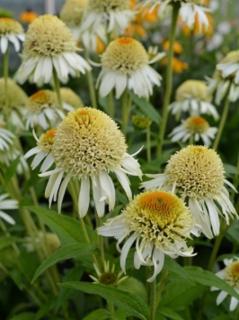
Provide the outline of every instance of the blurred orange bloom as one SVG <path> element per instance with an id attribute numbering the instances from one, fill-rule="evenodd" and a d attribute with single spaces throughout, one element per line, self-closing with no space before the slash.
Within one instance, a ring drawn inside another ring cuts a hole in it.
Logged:
<path id="1" fill-rule="evenodd" d="M 20 16 L 20 20 L 22 23 L 26 23 L 29 24 L 33 22 L 38 16 L 39 15 L 35 12 L 31 10 L 27 10 L 23 12 L 22 12 Z"/>
<path id="2" fill-rule="evenodd" d="M 175 54 L 181 54 L 183 51 L 182 45 L 177 41 L 175 41 L 174 43 L 174 47 L 173 50 Z M 169 41 L 167 40 L 166 39 L 163 43 L 163 47 L 164 51 L 168 51 L 169 47 Z"/>
<path id="3" fill-rule="evenodd" d="M 182 23 L 182 28 L 183 32 L 186 36 L 197 35 L 204 35 L 208 37 L 212 36 L 214 31 L 214 21 L 213 16 L 209 13 L 207 13 L 209 24 L 207 28 L 204 27 L 206 26 L 201 26 L 199 22 L 198 16 L 196 16 L 195 24 L 193 29 L 188 28 L 187 25 L 186 25 Z"/>

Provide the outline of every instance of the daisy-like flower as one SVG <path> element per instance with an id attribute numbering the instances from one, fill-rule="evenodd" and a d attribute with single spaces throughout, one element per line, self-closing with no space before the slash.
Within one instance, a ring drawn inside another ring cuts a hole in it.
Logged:
<path id="1" fill-rule="evenodd" d="M 86 12 L 81 26 L 82 40 L 86 47 L 91 48 L 96 48 L 96 40 L 98 36 L 103 42 L 107 43 L 107 35 L 113 34 L 117 35 L 121 35 L 135 15 L 134 11 L 130 7 L 130 0 L 89 0 Z"/>
<path id="2" fill-rule="evenodd" d="M 235 289 L 234 290 L 239 294 L 239 258 L 234 258 L 236 259 L 226 259 L 224 260 L 225 268 L 216 273 L 217 276 L 222 279 Z M 221 291 L 217 297 L 216 304 L 219 305 L 227 298 L 228 294 L 227 292 L 223 291 Z M 230 300 L 230 304 L 229 309 L 230 311 L 234 311 L 238 306 L 239 302 L 237 298 L 235 297 L 231 297 Z M 212 287 L 212 291 L 220 290 L 218 288 L 214 287 Z"/>
<path id="3" fill-rule="evenodd" d="M 51 15 L 43 15 L 34 20 L 34 21 L 30 26 L 26 34 L 26 39 L 24 43 L 23 57 L 23 61 L 17 73 L 17 80 L 22 83 L 29 79 L 31 81 L 40 85 L 46 83 L 50 83 L 53 77 L 54 72 L 55 72 L 59 80 L 64 83 L 68 81 L 69 75 L 76 77 L 80 73 L 84 73 L 88 70 L 90 70 L 90 66 L 78 53 L 79 49 L 78 49 L 70 31 L 63 22 L 56 17 Z"/>
<path id="4" fill-rule="evenodd" d="M 83 107 L 83 103 L 81 99 L 72 89 L 65 87 L 64 87 L 60 89 L 60 92 L 63 103 L 63 106 L 65 110 L 72 111 L 80 107 Z"/>
<path id="5" fill-rule="evenodd" d="M 88 210 L 90 203 L 90 190 L 92 187 L 92 192 L 96 210 L 100 217 L 104 215 L 106 203 L 111 211 L 115 205 L 115 188 L 110 174 L 114 173 L 129 199 L 131 195 L 130 183 L 127 175 L 141 176 L 140 166 L 133 156 L 128 154 L 124 136 L 118 128 L 115 122 L 108 116 L 102 112 L 93 108 L 80 108 L 75 111 L 69 113 L 64 119 L 57 129 L 51 153 L 54 159 L 55 169 L 42 173 L 40 177 L 49 177 L 48 183 L 45 191 L 45 195 L 49 200 L 50 205 L 55 200 L 58 204 L 58 211 L 60 211 L 63 199 L 67 186 L 71 180 L 75 180 L 80 182 L 79 198 L 78 207 L 80 217 L 84 217 Z"/>
<path id="6" fill-rule="evenodd" d="M 80 30 L 80 24 L 81 26 L 83 16 L 86 9 L 87 8 L 88 0 L 66 0 L 61 10 L 60 15 L 61 20 L 69 27 L 72 32 L 75 39 L 78 41 L 81 33 Z"/>
<path id="7" fill-rule="evenodd" d="M 3 194 L 1 195 L 0 196 L 0 218 L 4 220 L 6 222 L 13 225 L 14 223 L 15 225 L 15 220 L 9 215 L 4 211 L 7 210 L 14 210 L 18 208 L 18 204 L 16 200 L 9 199 L 9 197 L 7 194 Z"/>
<path id="8" fill-rule="evenodd" d="M 0 118 L 1 118 L 7 123 L 14 127 L 18 130 L 20 129 L 20 130 L 24 129 L 24 116 L 25 110 L 24 108 L 26 104 L 27 100 L 27 96 L 20 86 L 17 85 L 14 80 L 10 79 L 8 79 L 8 89 L 6 94 L 4 78 L 0 78 Z M 8 110 L 4 111 L 6 100 L 7 99 L 7 106 Z M 7 98 L 6 95 L 7 94 Z"/>
<path id="9" fill-rule="evenodd" d="M 127 278 L 126 276 L 123 276 L 123 272 L 122 271 L 118 272 L 116 272 L 114 263 L 111 266 L 109 261 L 104 261 L 103 269 L 104 271 L 102 272 L 96 264 L 94 264 L 94 268 L 96 273 L 96 276 L 90 275 L 90 278 L 96 283 L 107 285 L 113 285 L 117 286 Z"/>
<path id="10" fill-rule="evenodd" d="M 26 121 L 26 129 L 32 128 L 39 127 L 45 130 L 54 127 L 63 119 L 65 114 L 69 111 L 69 107 L 65 106 L 63 102 L 63 109 L 60 109 L 57 102 L 57 98 L 55 92 L 48 90 L 40 90 L 30 96 L 26 105 L 26 115 L 25 113 Z"/>
<path id="11" fill-rule="evenodd" d="M 216 71 L 213 78 L 209 80 L 209 87 L 211 92 L 216 94 L 216 104 L 220 104 L 223 99 L 228 95 L 228 99 L 232 102 L 234 102 L 239 99 L 239 50 L 233 51 L 227 54 L 227 55 L 216 67 Z"/>
<path id="12" fill-rule="evenodd" d="M 22 27 L 19 22 L 11 18 L 4 17 L 0 17 L 0 50 L 2 54 L 6 53 L 8 49 L 10 44 L 12 44 L 13 45 L 16 52 L 19 52 L 21 47 L 21 42 L 25 41 L 24 40 L 24 32 Z"/>
<path id="13" fill-rule="evenodd" d="M 211 238 L 219 234 L 220 228 L 220 216 L 229 224 L 230 218 L 237 218 L 237 213 L 230 200 L 228 191 L 226 185 L 234 189 L 230 182 L 225 179 L 225 174 L 222 161 L 217 153 L 212 149 L 202 146 L 189 146 L 174 154 L 169 160 L 164 174 L 150 175 L 153 179 L 142 184 L 146 189 L 161 188 L 172 191 L 186 200 L 192 213 L 195 225 L 199 227 L 206 237 Z"/>
<path id="14" fill-rule="evenodd" d="M 150 67 L 150 64 L 155 62 L 161 58 L 164 54 L 160 53 L 155 56 L 151 61 L 145 49 L 139 41 L 129 37 L 121 37 L 111 42 L 102 56 L 102 70 L 97 81 L 98 83 L 100 96 L 105 97 L 115 88 L 116 92 L 116 98 L 120 98 L 120 97 L 126 89 L 130 90 L 140 97 L 144 97 L 148 98 L 153 92 L 153 85 L 160 86 L 161 81 L 161 77 L 154 69 Z"/>
<path id="15" fill-rule="evenodd" d="M 205 145 L 209 146 L 214 138 L 217 131 L 217 128 L 213 127 L 210 127 L 210 126 L 207 120 L 206 121 L 203 117 L 197 116 L 192 116 L 182 122 L 182 124 L 173 129 L 173 130 L 170 135 L 172 141 L 175 142 L 186 142 L 191 140 L 192 141 L 198 142 L 198 141 L 202 140 Z"/>
<path id="16" fill-rule="evenodd" d="M 152 3 L 154 7 L 155 6 L 160 5 L 160 11 L 162 12 L 169 6 L 179 5 L 179 15 L 182 22 L 190 29 L 194 29 L 196 24 L 200 30 L 205 30 L 209 28 L 210 26 L 207 13 L 211 10 L 209 8 L 202 5 L 202 1 L 198 0 L 147 0 L 146 3 Z"/>
<path id="17" fill-rule="evenodd" d="M 214 117 L 214 119 L 219 119 L 218 113 L 215 107 L 211 104 L 212 97 L 207 86 L 205 82 L 197 80 L 187 80 L 181 84 L 178 88 L 176 92 L 176 101 L 171 104 L 170 107 L 171 112 L 178 118 L 179 118 L 182 112 L 187 112 L 191 115 L 197 115 L 206 114 L 210 115 Z"/>
<path id="18" fill-rule="evenodd" d="M 126 274 L 126 260 L 130 249 L 136 242 L 136 250 L 134 256 L 134 265 L 137 270 L 143 265 L 154 266 L 154 273 L 148 280 L 149 282 L 153 281 L 163 268 L 165 255 L 175 258 L 179 256 L 187 257 L 193 255 L 193 249 L 187 246 L 186 239 L 189 238 L 192 226 L 192 218 L 188 209 L 184 204 L 182 200 L 172 193 L 156 190 L 142 193 L 134 198 L 120 215 L 107 221 L 106 224 L 98 229 L 99 234 L 106 237 L 113 237 L 118 240 L 118 248 L 123 241 L 124 243 L 121 249 L 120 264 L 122 269 Z"/>
<path id="19" fill-rule="evenodd" d="M 51 129 L 41 135 L 39 139 L 35 136 L 35 138 L 37 142 L 37 146 L 31 149 L 25 154 L 24 158 L 27 159 L 33 156 L 34 156 L 34 158 L 31 164 L 32 171 L 33 170 L 34 170 L 41 164 L 40 168 L 40 172 L 44 172 L 48 170 L 53 164 L 54 163 L 54 159 L 52 155 L 52 149 L 56 134 L 56 129 Z"/>
<path id="20" fill-rule="evenodd" d="M 5 127 L 4 123 L 0 121 L 0 152 L 9 150 L 10 147 L 13 143 L 14 135 L 9 130 L 5 129 Z"/>

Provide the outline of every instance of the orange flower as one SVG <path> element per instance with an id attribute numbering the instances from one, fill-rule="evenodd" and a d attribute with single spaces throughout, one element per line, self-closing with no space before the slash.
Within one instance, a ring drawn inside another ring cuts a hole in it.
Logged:
<path id="1" fill-rule="evenodd" d="M 201 26 L 199 22 L 198 16 L 196 16 L 194 27 L 195 28 L 191 29 L 186 25 L 182 23 L 182 28 L 183 32 L 186 36 L 197 35 L 204 35 L 208 37 L 212 36 L 214 29 L 214 21 L 213 16 L 209 13 L 207 13 L 207 16 L 209 24 L 207 28 L 204 27 L 206 26 Z"/>
<path id="2" fill-rule="evenodd" d="M 188 65 L 187 63 L 183 61 L 178 58 L 174 57 L 173 60 L 173 69 L 174 73 L 180 74 L 181 73 L 188 69 Z M 167 65 L 168 61 L 167 57 L 166 57 L 160 62 L 164 65 Z"/>
<path id="3" fill-rule="evenodd" d="M 177 41 L 175 41 L 173 50 L 175 54 L 181 54 L 183 51 L 182 45 Z M 163 47 L 164 51 L 168 51 L 169 47 L 169 41 L 167 40 L 166 39 L 163 43 Z"/>
<path id="4" fill-rule="evenodd" d="M 20 16 L 20 20 L 21 22 L 29 24 L 33 22 L 38 16 L 39 15 L 35 12 L 31 10 L 27 10 L 23 12 L 22 12 Z"/>

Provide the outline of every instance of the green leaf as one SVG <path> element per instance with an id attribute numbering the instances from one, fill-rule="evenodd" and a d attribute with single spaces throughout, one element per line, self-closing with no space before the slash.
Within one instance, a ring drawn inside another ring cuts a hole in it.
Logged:
<path id="1" fill-rule="evenodd" d="M 7 236 L 5 237 L 1 237 L 0 240 L 0 250 L 5 249 L 5 248 L 10 246 L 15 243 L 18 239 L 13 237 Z"/>
<path id="2" fill-rule="evenodd" d="M 138 106 L 141 111 L 153 121 L 158 124 L 159 122 L 160 117 L 158 112 L 155 109 L 151 103 L 147 100 L 143 98 L 139 98 L 139 97 L 133 94 L 131 94 L 132 101 Z"/>
<path id="3" fill-rule="evenodd" d="M 25 312 L 14 316 L 9 319 L 10 320 L 34 320 L 35 318 L 35 314 L 33 313 L 27 312 Z"/>
<path id="4" fill-rule="evenodd" d="M 184 320 L 178 313 L 169 308 L 161 308 L 160 307 L 159 314 L 164 316 L 168 318 L 168 319 L 177 320 Z"/>
<path id="5" fill-rule="evenodd" d="M 239 294 L 228 284 L 223 280 L 210 271 L 204 270 L 202 268 L 193 266 L 194 267 L 186 267 L 184 268 L 186 271 L 188 275 L 188 279 L 190 279 L 194 282 L 205 286 L 211 287 L 215 287 L 228 293 L 228 294 L 233 296 L 239 300 Z"/>
<path id="6" fill-rule="evenodd" d="M 50 267 L 61 261 L 62 261 L 73 258 L 83 258 L 90 255 L 93 249 L 93 246 L 80 244 L 75 242 L 76 243 L 68 244 L 66 245 L 61 247 L 57 250 L 49 257 L 41 263 L 41 264 L 37 269 L 32 280 L 33 283 L 45 270 L 46 270 Z"/>
<path id="7" fill-rule="evenodd" d="M 15 175 L 17 168 L 18 165 L 20 160 L 20 157 L 18 157 L 12 161 L 9 167 L 8 166 L 5 172 L 4 176 L 6 180 L 7 181 L 8 181 Z"/>
<path id="8" fill-rule="evenodd" d="M 146 320 L 148 315 L 148 309 L 144 301 L 139 297 L 121 290 L 117 288 L 100 284 L 91 283 L 83 282 L 75 282 L 65 282 L 61 284 L 66 287 L 81 291 L 85 293 L 99 295 L 108 301 L 120 307 L 122 307 L 132 316 L 138 317 L 139 319 Z"/>
<path id="9" fill-rule="evenodd" d="M 88 315 L 81 320 L 106 320 L 111 318 L 111 315 L 108 310 L 104 309 L 99 309 L 97 310 L 96 310 L 92 312 Z"/>

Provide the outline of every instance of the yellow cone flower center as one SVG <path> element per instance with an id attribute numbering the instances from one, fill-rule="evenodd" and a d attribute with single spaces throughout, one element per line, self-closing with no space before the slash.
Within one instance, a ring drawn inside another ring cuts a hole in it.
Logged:
<path id="1" fill-rule="evenodd" d="M 41 136 L 39 140 L 38 145 L 44 152 L 48 152 L 47 153 L 52 151 L 53 144 L 55 140 L 56 133 L 56 129 L 51 129 L 49 130 L 43 134 Z"/>
<path id="2" fill-rule="evenodd" d="M 60 91 L 63 102 L 64 102 L 75 108 L 78 108 L 83 106 L 83 103 L 81 99 L 74 91 L 69 88 L 61 88 Z"/>
<path id="3" fill-rule="evenodd" d="M 67 0 L 61 10 L 60 15 L 61 20 L 65 22 L 67 25 L 72 26 L 79 26 L 82 20 L 83 14 L 87 6 L 88 0 Z"/>
<path id="4" fill-rule="evenodd" d="M 102 64 L 104 68 L 116 71 L 119 71 L 125 74 L 131 74 L 144 66 L 148 63 L 148 55 L 141 43 L 134 39 L 129 37 L 121 37 L 111 42 L 104 53 L 102 57 Z"/>
<path id="5" fill-rule="evenodd" d="M 70 31 L 66 26 L 61 20 L 54 16 L 48 15 L 43 15 L 34 20 L 30 26 L 26 34 L 26 39 L 24 45 L 24 53 L 23 51 L 25 57 L 35 57 L 44 56 L 48 57 L 55 56 L 61 54 L 65 52 L 76 52 L 76 46 Z"/>
<path id="6" fill-rule="evenodd" d="M 130 5 L 129 0 L 89 0 L 89 10 L 92 10 L 100 12 L 120 11 L 124 10 L 128 10 L 130 7 Z"/>
<path id="7" fill-rule="evenodd" d="M 14 80 L 10 79 L 8 79 L 8 88 L 7 95 L 8 107 L 11 109 L 19 109 L 19 108 L 24 106 L 27 102 L 27 96 L 20 86 L 17 85 Z M 6 96 L 5 83 L 4 79 L 0 78 L 0 110 L 5 107 Z"/>
<path id="8" fill-rule="evenodd" d="M 103 171 L 110 171 L 116 169 L 121 165 L 123 157 L 127 148 L 124 137 L 114 121 L 104 113 L 98 110 L 91 108 L 81 108 L 69 113 L 58 127 L 56 138 L 53 148 L 53 153 L 57 167 L 64 169 L 65 173 L 69 173 L 74 176 L 89 175 L 96 175 Z"/>
<path id="9" fill-rule="evenodd" d="M 16 21 L 16 20 L 9 18 L 0 18 L 0 37 L 1 35 L 14 34 L 19 34 L 23 33 L 23 29 L 19 22 Z"/>
<path id="10" fill-rule="evenodd" d="M 56 105 L 56 97 L 54 92 L 49 90 L 39 90 L 39 91 L 32 95 L 29 99 L 27 106 L 32 112 L 38 112 L 42 110 L 43 108 L 47 107 L 51 107 Z"/>
<path id="11" fill-rule="evenodd" d="M 209 129 L 209 125 L 207 121 L 203 118 L 199 116 L 191 116 L 193 117 L 189 117 L 185 122 L 185 128 L 191 132 L 193 134 L 200 134 L 204 133 Z"/>
<path id="12" fill-rule="evenodd" d="M 179 238 L 184 238 L 184 232 L 190 228 L 192 223 L 191 215 L 181 199 L 171 193 L 158 190 L 152 191 L 145 192 L 137 196 L 128 206 L 125 210 L 124 213 L 132 231 L 139 233 L 145 240 L 152 241 L 159 245 L 166 238 L 172 242 Z"/>
<path id="13" fill-rule="evenodd" d="M 171 157 L 166 168 L 166 176 L 170 185 L 176 185 L 177 188 L 184 196 L 198 199 L 207 198 L 213 198 L 220 194 L 224 184 L 224 171 L 221 159 L 215 151 L 202 146 L 189 146 L 181 150 Z"/>
<path id="14" fill-rule="evenodd" d="M 230 283 L 233 287 L 239 289 L 239 261 L 235 261 L 228 265 L 225 271 L 225 280 Z"/>
<path id="15" fill-rule="evenodd" d="M 201 101 L 209 101 L 211 100 L 211 96 L 208 91 L 208 89 L 205 83 L 205 82 L 197 80 L 187 80 L 177 89 L 176 96 L 176 100 L 178 101 L 182 101 L 188 99 L 195 99 Z"/>

